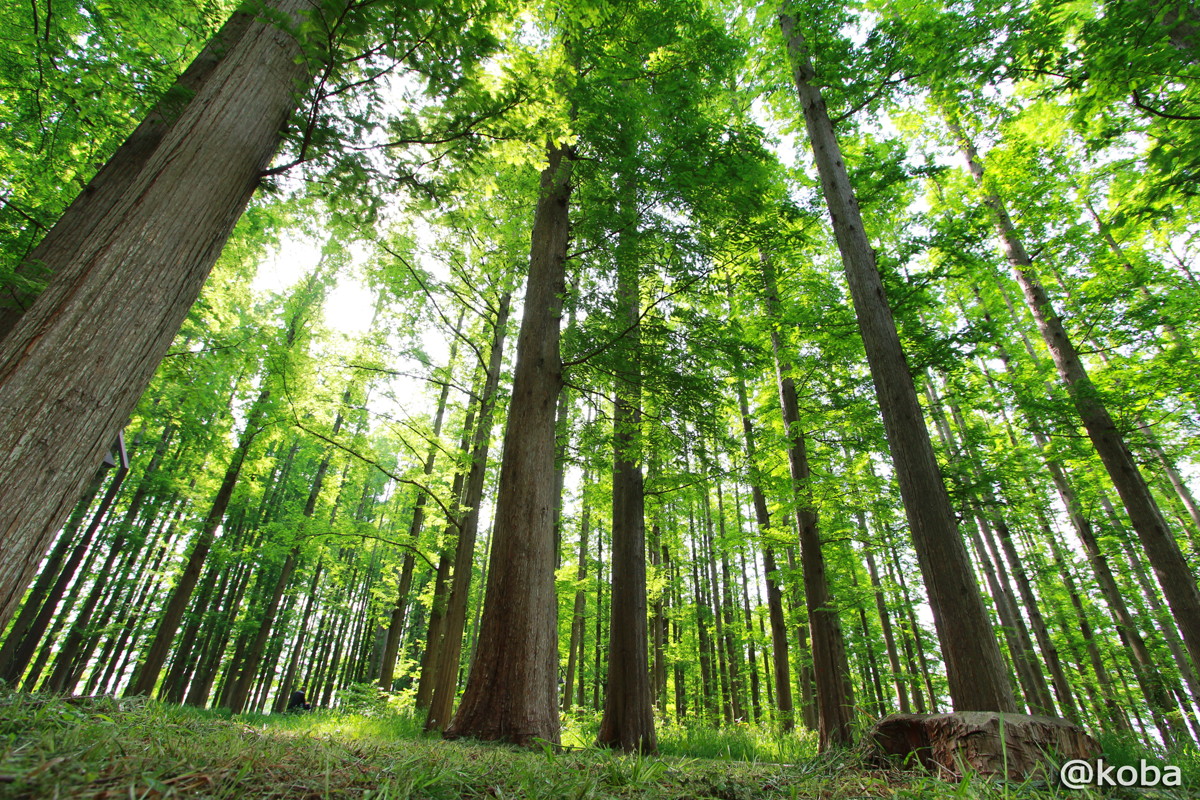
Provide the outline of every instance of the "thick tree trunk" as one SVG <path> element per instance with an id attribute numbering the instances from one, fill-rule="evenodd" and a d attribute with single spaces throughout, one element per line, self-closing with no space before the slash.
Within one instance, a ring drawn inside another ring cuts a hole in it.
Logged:
<path id="1" fill-rule="evenodd" d="M 597 737 L 598 744 L 628 752 L 656 752 L 657 744 L 653 716 L 653 698 L 648 659 L 648 644 L 644 496 L 644 481 L 642 469 L 641 392 L 640 266 L 637 245 L 637 210 L 636 183 L 632 178 L 622 178 L 622 195 L 617 212 L 623 226 L 617 245 L 616 323 L 623 332 L 615 348 L 619 363 L 615 377 L 613 431 L 611 603 L 607 685 L 603 715 Z"/>
<path id="2" fill-rule="evenodd" d="M 562 367 L 559 352 L 561 307 L 569 233 L 568 210 L 572 151 L 568 145 L 553 145 L 548 148 L 548 165 L 541 175 L 541 192 L 534 218 L 530 263 L 500 474 L 485 601 L 476 655 L 458 712 L 445 735 L 532 744 L 535 739 L 559 742 L 557 695 L 557 603 L 554 584 L 553 489 L 557 397 L 562 385 Z"/>
<path id="3" fill-rule="evenodd" d="M 949 687 L 955 710 L 1012 711 L 1015 706 L 1000 653 L 953 513 L 877 267 L 836 137 L 802 36 L 790 15 L 783 13 L 780 21 L 807 127 L 873 377 L 887 438 L 946 665 Z"/>
<path id="4" fill-rule="evenodd" d="M 122 199 L 154 152 L 194 96 L 253 21 L 252 14 L 238 10 L 212 38 L 143 120 L 80 192 L 47 234 L 16 269 L 17 274 L 34 281 L 49 280 L 56 268 L 87 244 L 88 240 Z M 36 297 L 36 292 L 8 286 L 0 294 L 0 340 L 7 336 Z"/>
<path id="5" fill-rule="evenodd" d="M 75 251 L 46 266 L 56 277 L 0 345 L 0 625 L 9 618 L 52 537 L 146 387 L 274 153 L 309 66 L 291 32 L 272 21 L 255 21 L 229 50 L 118 202 Z M 310 0 L 275 0 L 269 6 L 288 21 L 310 8 Z"/>

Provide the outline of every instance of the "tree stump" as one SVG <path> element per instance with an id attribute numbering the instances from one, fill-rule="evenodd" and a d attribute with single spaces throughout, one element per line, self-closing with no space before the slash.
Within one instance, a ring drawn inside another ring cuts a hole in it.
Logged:
<path id="1" fill-rule="evenodd" d="M 959 712 L 940 714 L 893 714 L 876 723 L 869 735 L 875 756 L 885 761 L 895 756 L 914 756 L 924 766 L 940 776 L 957 780 L 967 771 L 986 776 L 999 776 L 1017 780 L 1033 777 L 1048 779 L 1047 764 L 1051 761 L 1058 763 L 1072 759 L 1095 759 L 1100 751 L 1098 743 L 1078 726 L 1062 718 L 1019 714 L 1002 714 L 995 712 Z"/>

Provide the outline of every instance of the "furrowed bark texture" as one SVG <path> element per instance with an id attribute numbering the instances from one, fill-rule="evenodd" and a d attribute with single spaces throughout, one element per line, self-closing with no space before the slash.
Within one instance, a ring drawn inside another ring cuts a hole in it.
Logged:
<path id="1" fill-rule="evenodd" d="M 811 142 L 862 335 L 907 516 L 946 664 L 949 687 L 955 710 L 1014 711 L 1015 706 L 1001 654 L 950 504 L 880 277 L 830 119 L 818 87 L 814 84 L 815 74 L 802 37 L 791 15 L 780 13 L 780 22 Z"/>
<path id="2" fill-rule="evenodd" d="M 310 73 L 295 37 L 275 24 L 255 20 L 219 64 L 118 202 L 74 252 L 49 265 L 56 277 L 0 346 L 0 625 L 7 621 L 59 524 L 67 514 L 146 387 L 279 144 L 282 129 L 297 100 L 297 89 Z M 310 0 L 277 0 L 271 8 L 293 19 L 310 6 Z"/>
<path id="3" fill-rule="evenodd" d="M 548 148 L 548 165 L 541 175 L 541 195 L 535 212 L 529 271 L 502 459 L 488 576 L 476 655 L 460 706 L 445 735 L 450 738 L 465 736 L 530 745 L 538 739 L 559 742 L 557 695 L 557 605 L 554 581 L 554 485 L 557 397 L 562 385 L 562 366 L 559 352 L 561 305 L 569 233 L 570 147 L 554 144 Z"/>
<path id="4" fill-rule="evenodd" d="M 156 103 L 147 115 L 71 203 L 53 227 L 17 268 L 17 274 L 33 279 L 50 278 L 48 272 L 78 251 L 98 227 L 104 224 L 108 214 L 121 200 L 153 153 L 182 113 L 189 99 L 197 92 L 253 21 L 251 14 L 238 10 L 220 29 L 176 81 L 170 92 Z M 36 298 L 37 293 L 9 286 L 0 295 L 0 341 L 8 334 Z"/>

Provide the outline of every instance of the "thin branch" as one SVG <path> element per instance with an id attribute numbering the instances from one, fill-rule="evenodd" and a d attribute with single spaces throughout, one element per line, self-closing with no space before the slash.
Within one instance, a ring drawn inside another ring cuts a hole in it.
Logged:
<path id="1" fill-rule="evenodd" d="M 436 573 L 437 567 L 425 553 L 411 543 L 401 542 L 378 535 L 367 533 L 355 533 L 332 531 L 320 532 L 322 533 L 307 534 L 305 538 L 309 538 L 321 536 L 333 536 L 367 538 L 401 548 L 409 550 L 421 558 Z"/>
<path id="2" fill-rule="evenodd" d="M 423 492 L 435 502 L 445 515 L 450 524 L 457 528 L 461 528 L 461 524 L 452 512 L 429 487 L 420 482 L 400 476 L 381 464 L 377 460 L 364 455 L 347 445 L 308 427 L 301 422 L 298 416 L 294 415 L 294 423 L 296 427 L 373 467 L 397 483 L 413 486 Z"/>
<path id="3" fill-rule="evenodd" d="M 635 321 L 631 323 L 615 337 L 582 356 L 578 358 L 562 362 L 562 368 L 576 366 L 585 362 L 616 345 L 623 338 L 638 327 L 651 311 L 655 309 L 658 305 L 676 295 L 685 292 L 702 278 L 707 277 L 709 273 L 707 271 L 689 280 L 684 282 L 680 287 L 658 297 L 643 310 Z"/>
<path id="4" fill-rule="evenodd" d="M 1143 101 L 1139 91 L 1135 89 L 1132 94 L 1132 101 L 1134 106 L 1139 109 L 1158 117 L 1170 120 L 1179 121 L 1200 121 L 1200 116 L 1192 115 L 1181 115 L 1171 114 L 1154 108 L 1148 105 Z"/>

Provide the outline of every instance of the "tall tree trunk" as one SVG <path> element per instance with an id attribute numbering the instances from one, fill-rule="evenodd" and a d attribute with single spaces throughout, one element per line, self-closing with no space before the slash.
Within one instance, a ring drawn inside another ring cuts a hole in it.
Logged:
<path id="1" fill-rule="evenodd" d="M 460 707 L 445 734 L 451 738 L 462 736 L 530 745 L 536 739 L 559 742 L 557 695 L 557 604 L 554 581 L 553 486 L 557 395 L 562 385 L 562 366 L 559 352 L 561 307 L 569 233 L 568 212 L 572 150 L 568 145 L 550 145 L 534 219 L 530 263 L 501 467 L 485 599 L 477 649 Z"/>
<path id="2" fill-rule="evenodd" d="M 780 13 L 780 22 L 826 201 L 830 213 L 880 405 L 888 442 L 946 665 L 949 687 L 955 710 L 1014 711 L 1015 705 L 1002 660 L 932 447 L 914 385 L 842 156 L 802 35 L 790 14 Z"/>
<path id="3" fill-rule="evenodd" d="M 305 602 L 297 632 L 291 647 L 291 653 L 274 706 L 276 712 L 284 711 L 296 684 L 296 677 L 308 632 L 309 624 L 314 607 L 319 579 L 322 573 L 323 562 L 319 561 L 314 569 L 305 598 Z"/>
<path id="4" fill-rule="evenodd" d="M 8 628 L 3 646 L 0 650 L 0 677 L 11 678 L 10 664 L 23 639 L 44 606 L 59 576 L 69 552 L 73 554 L 79 547 L 76 537 L 88 510 L 103 484 L 104 475 L 102 470 L 97 476 L 89 490 L 81 499 L 44 565 L 37 581 L 26 597 L 20 613 Z M 87 545 L 78 550 L 81 558 Z M 16 672 L 22 671 L 26 665 L 22 664 Z"/>
<path id="5" fill-rule="evenodd" d="M 475 427 L 471 455 L 471 466 L 466 479 L 463 502 L 466 511 L 459 529 L 454 558 L 452 586 L 448 598 L 437 670 L 434 674 L 433 689 L 425 730 L 440 730 L 449 722 L 458 684 L 459 671 L 475 555 L 475 546 L 479 524 L 480 507 L 482 503 L 497 391 L 499 387 L 503 353 L 507 332 L 511 295 L 506 292 L 501 296 L 494 325 L 489 361 L 480 403 L 479 421 Z"/>
<path id="6" fill-rule="evenodd" d="M 586 594 L 584 583 L 588 576 L 587 562 L 591 507 L 585 495 L 581 501 L 579 558 L 576 574 L 577 587 L 574 598 L 572 620 L 571 635 L 568 652 L 568 662 L 564 682 L 564 688 L 562 700 L 562 710 L 567 713 L 571 708 L 577 666 L 582 676 L 583 644 L 586 603 Z M 585 469 L 581 486 L 591 486 L 591 473 Z"/>
<path id="7" fill-rule="evenodd" d="M 234 714 L 243 711 L 258 672 L 258 668 L 274 625 L 279 606 L 301 554 L 302 539 L 307 523 L 313 516 L 325 479 L 331 459 L 331 453 L 327 451 L 319 464 L 302 512 L 303 519 L 296 534 L 298 540 L 286 557 L 265 604 L 264 610 L 253 641 L 246 652 L 243 663 L 232 665 L 238 673 L 228 700 L 228 707 Z M 336 439 L 342 427 L 343 413 L 339 410 L 335 416 L 330 436 Z M 350 388 L 342 396 L 343 406 L 350 402 Z"/>
<path id="8" fill-rule="evenodd" d="M 910 713 L 908 687 L 901 667 L 890 617 L 874 557 L 870 550 L 864 547 L 863 553 L 874 596 L 888 659 L 892 674 L 892 681 L 896 691 L 900 713 Z M 866 525 L 859 511 L 859 527 L 866 532 Z"/>
<path id="9" fill-rule="evenodd" d="M 774 549 L 770 542 L 771 522 L 757 466 L 753 421 L 750 416 L 744 380 L 739 378 L 737 385 L 739 405 L 748 460 L 750 465 L 752 498 L 762 549 L 772 643 L 772 657 L 775 699 L 775 704 L 783 731 L 791 731 L 794 727 L 794 713 L 788 652 L 788 634 L 783 605 L 783 598 Z"/>
<path id="10" fill-rule="evenodd" d="M 253 20 L 253 14 L 238 10 L 218 31 L 142 121 L 74 199 L 53 227 L 16 269 L 18 274 L 36 281 L 52 278 L 52 270 L 83 247 L 132 185 L 151 156 L 183 112 L 189 100 L 199 91 L 229 50 L 238 42 Z M 0 294 L 0 341 L 8 334 L 36 297 L 35 292 L 9 287 Z"/>
<path id="11" fill-rule="evenodd" d="M 408 549 L 403 557 L 401 569 L 397 581 L 396 598 L 390 613 L 385 645 L 380 666 L 379 686 L 387 691 L 392 689 L 401 636 L 404 628 L 415 563 L 414 553 Z M 440 436 L 449 394 L 465 310 L 458 317 L 451 342 L 445 378 L 442 382 L 432 432 L 435 439 Z M 415 548 L 423 528 L 425 516 L 426 493 L 418 487 L 406 541 Z M 438 447 L 436 442 L 431 445 L 424 463 L 422 475 L 429 477 L 434 469 Z"/>
<path id="12" fill-rule="evenodd" d="M 46 266 L 55 277 L 0 345 L 0 624 L 7 622 L 62 519 L 66 516 L 146 387 L 279 144 L 281 132 L 311 67 L 288 26 L 257 19 L 228 51 L 119 200 L 75 251 Z M 309 0 L 272 0 L 270 10 L 291 24 L 312 5 Z"/>
<path id="13" fill-rule="evenodd" d="M 245 429 L 227 468 L 221 485 L 200 530 L 193 543 L 185 566 L 166 604 L 153 640 L 147 649 L 126 692 L 127 695 L 149 695 L 153 692 L 165 661 L 214 539 L 216 531 L 223 520 L 249 450 L 261 429 L 260 424 L 270 396 L 270 389 L 263 388 L 247 415 Z"/>
<path id="14" fill-rule="evenodd" d="M 616 248 L 615 320 L 622 333 L 614 348 L 618 362 L 614 381 L 611 594 L 607 684 L 604 709 L 597 737 L 598 744 L 631 752 L 654 752 L 658 750 L 653 717 L 653 697 L 648 660 L 644 477 L 641 465 L 643 456 L 641 428 L 641 316 L 636 179 L 623 177 L 617 213 L 622 225 Z"/>
<path id="15" fill-rule="evenodd" d="M 1001 197 L 985 185 L 983 168 L 973 145 L 956 122 L 950 121 L 951 130 L 957 138 L 971 174 L 983 193 L 984 202 L 992 212 L 1005 253 L 1062 380 L 1089 437 L 1128 513 L 1131 524 L 1148 556 L 1194 664 L 1200 669 L 1200 588 L 1172 532 L 1166 524 L 1145 480 L 1096 386 L 1092 383 L 1083 363 L 1035 272 L 1033 263 L 1017 233 Z"/>
<path id="16" fill-rule="evenodd" d="M 700 549 L 696 544 L 696 535 L 693 511 L 689 510 L 689 539 L 691 543 L 692 568 L 694 603 L 696 610 L 696 625 L 701 684 L 701 702 L 700 713 L 716 717 L 716 696 L 717 692 L 714 688 L 715 679 L 711 651 L 709 618 L 713 615 L 705 591 L 705 581 L 701 580 L 701 562 Z"/>
<path id="17" fill-rule="evenodd" d="M 723 645 L 725 634 L 725 618 L 716 567 L 718 557 L 713 534 L 713 516 L 709 494 L 707 490 L 703 494 L 704 522 L 702 540 L 703 556 L 700 563 L 711 608 L 713 625 L 713 635 L 710 640 L 713 662 L 716 666 L 716 675 L 720 692 L 720 706 L 725 724 L 732 724 L 734 720 L 729 665 Z"/>
<path id="18" fill-rule="evenodd" d="M 60 608 L 59 604 L 71 580 L 75 579 L 73 594 L 77 593 L 87 570 L 79 571 L 79 566 L 86 553 L 90 562 L 94 555 L 91 543 L 104 517 L 114 501 L 128 469 L 122 466 L 113 477 L 107 490 L 84 533 L 45 599 L 37 615 L 33 620 L 0 677 L 15 682 L 27 666 L 52 619 L 57 615 L 58 620 L 64 620 L 72 602 Z"/>
<path id="19" fill-rule="evenodd" d="M 828 584 L 816 509 L 812 497 L 806 439 L 800 418 L 796 388 L 791 375 L 791 365 L 783 349 L 779 328 L 783 323 L 773 266 L 764 252 L 760 258 L 765 291 L 765 300 L 776 370 L 777 384 L 784 426 L 793 496 L 796 502 L 796 517 L 806 604 L 812 641 L 813 668 L 817 693 L 819 746 L 823 751 L 836 746 L 852 745 L 854 709 L 853 688 L 839 615 Z"/>

